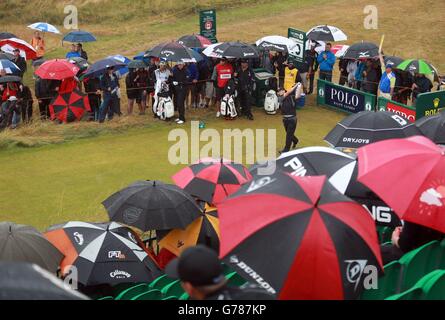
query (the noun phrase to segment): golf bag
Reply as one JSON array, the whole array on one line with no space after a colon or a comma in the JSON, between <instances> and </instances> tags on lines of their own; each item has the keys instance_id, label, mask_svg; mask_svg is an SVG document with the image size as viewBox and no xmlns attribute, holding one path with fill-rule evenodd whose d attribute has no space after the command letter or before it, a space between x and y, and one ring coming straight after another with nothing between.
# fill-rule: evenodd
<instances>
[{"instance_id":1,"label":"golf bag","mask_svg":"<svg viewBox=\"0 0 445 320\"><path fill-rule=\"evenodd\" d=\"M276 113L279 108L278 95L277 97L276 91L272 90L269 90L266 94L264 104L264 108L266 113L271 115L276 114Z\"/></svg>"},{"instance_id":2,"label":"golf bag","mask_svg":"<svg viewBox=\"0 0 445 320\"><path fill-rule=\"evenodd\" d=\"M171 97L167 96L168 97L159 97L158 104L158 112L157 114L161 120L165 120L170 118L174 116L174 105L172 100Z\"/></svg>"},{"instance_id":3,"label":"golf bag","mask_svg":"<svg viewBox=\"0 0 445 320\"><path fill-rule=\"evenodd\" d=\"M234 95L231 95L227 94L222 98L220 110L222 116L233 119L237 116L237 111L236 111Z\"/></svg>"}]
</instances>

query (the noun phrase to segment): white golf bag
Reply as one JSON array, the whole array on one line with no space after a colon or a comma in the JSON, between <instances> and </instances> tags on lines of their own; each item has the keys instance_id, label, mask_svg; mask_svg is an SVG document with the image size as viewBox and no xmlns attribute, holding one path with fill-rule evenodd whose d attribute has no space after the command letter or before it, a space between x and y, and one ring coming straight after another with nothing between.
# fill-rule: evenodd
<instances>
[{"instance_id":1,"label":"white golf bag","mask_svg":"<svg viewBox=\"0 0 445 320\"><path fill-rule=\"evenodd\" d=\"M237 115L236 107L235 106L234 95L227 95L227 94L222 98L221 103L220 112L222 116L226 117L235 118Z\"/></svg>"},{"instance_id":2,"label":"white golf bag","mask_svg":"<svg viewBox=\"0 0 445 320\"><path fill-rule=\"evenodd\" d=\"M278 96L274 90L269 90L266 94L264 104L264 108L266 113L271 115L276 114L276 113L279 108Z\"/></svg>"},{"instance_id":3,"label":"white golf bag","mask_svg":"<svg viewBox=\"0 0 445 320\"><path fill-rule=\"evenodd\" d=\"M174 115L174 105L172 99L169 97L158 97L157 115L158 115L161 120L165 120L173 117Z\"/></svg>"}]
</instances>

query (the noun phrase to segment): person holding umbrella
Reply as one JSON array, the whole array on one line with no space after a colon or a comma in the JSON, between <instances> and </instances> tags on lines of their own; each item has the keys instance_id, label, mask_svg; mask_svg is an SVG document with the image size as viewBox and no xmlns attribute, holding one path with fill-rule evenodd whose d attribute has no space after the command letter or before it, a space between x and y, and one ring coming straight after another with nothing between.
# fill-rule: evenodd
<instances>
[{"instance_id":1,"label":"person holding umbrella","mask_svg":"<svg viewBox=\"0 0 445 320\"><path fill-rule=\"evenodd\" d=\"M100 88L103 94L103 100L99 112L99 122L103 123L107 114L108 116L108 120L112 119L115 113L120 116L120 113L118 109L119 100L118 93L119 85L119 81L117 76L114 72L114 67L109 67L105 73L100 80Z\"/></svg>"},{"instance_id":2,"label":"person holding umbrella","mask_svg":"<svg viewBox=\"0 0 445 320\"><path fill-rule=\"evenodd\" d=\"M175 120L177 124L183 124L185 121L185 101L187 94L189 82L189 74L186 67L184 62L179 61L173 69L171 80L173 85L174 101L174 105L176 106L178 113L178 118Z\"/></svg>"},{"instance_id":3,"label":"person holding umbrella","mask_svg":"<svg viewBox=\"0 0 445 320\"><path fill-rule=\"evenodd\" d=\"M391 100L394 93L394 91L396 79L394 72L392 71L393 65L389 63L385 65L383 56L381 52L379 52L379 57L382 69L382 74L379 85L379 96L383 97L389 100Z\"/></svg>"},{"instance_id":4,"label":"person holding umbrella","mask_svg":"<svg viewBox=\"0 0 445 320\"><path fill-rule=\"evenodd\" d=\"M335 55L331 52L331 43L326 43L325 47L325 51L321 52L318 56L317 59L319 66L319 79L324 80L331 82L332 80L332 72L336 59Z\"/></svg>"},{"instance_id":5,"label":"person holding umbrella","mask_svg":"<svg viewBox=\"0 0 445 320\"><path fill-rule=\"evenodd\" d=\"M234 74L234 76L238 81L238 96L239 102L241 109L242 114L246 116L250 120L254 120L253 116L251 112L251 107L252 93L255 82L254 74L252 70L249 66L247 59L242 59L239 67Z\"/></svg>"},{"instance_id":6,"label":"person holding umbrella","mask_svg":"<svg viewBox=\"0 0 445 320\"><path fill-rule=\"evenodd\" d=\"M80 57L86 60L88 60L88 56L87 52L83 50L83 47L81 43L77 43L76 48L77 51L80 55Z\"/></svg>"},{"instance_id":7,"label":"person holding umbrella","mask_svg":"<svg viewBox=\"0 0 445 320\"><path fill-rule=\"evenodd\" d=\"M32 47L36 50L36 59L33 60L35 60L39 59L43 57L45 53L45 44L44 39L40 36L40 32L39 31L35 31L34 34L33 38L32 38L30 43Z\"/></svg>"}]
</instances>

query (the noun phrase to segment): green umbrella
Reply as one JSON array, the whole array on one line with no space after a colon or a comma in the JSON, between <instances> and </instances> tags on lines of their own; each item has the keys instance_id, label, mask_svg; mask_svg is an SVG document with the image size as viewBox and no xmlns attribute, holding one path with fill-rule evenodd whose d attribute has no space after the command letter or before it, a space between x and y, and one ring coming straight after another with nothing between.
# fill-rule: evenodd
<instances>
[{"instance_id":1,"label":"green umbrella","mask_svg":"<svg viewBox=\"0 0 445 320\"><path fill-rule=\"evenodd\" d=\"M409 59L404 61L397 66L397 69L414 72L414 73L418 73L426 75L429 75L434 73L434 68L432 65L421 59L416 60L414 59Z\"/></svg>"}]
</instances>

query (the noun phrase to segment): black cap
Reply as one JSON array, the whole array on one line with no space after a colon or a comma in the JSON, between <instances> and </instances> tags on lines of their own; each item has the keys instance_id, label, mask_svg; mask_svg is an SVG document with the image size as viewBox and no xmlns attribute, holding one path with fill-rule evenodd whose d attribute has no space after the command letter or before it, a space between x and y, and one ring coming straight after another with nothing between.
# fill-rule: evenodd
<instances>
[{"instance_id":1,"label":"black cap","mask_svg":"<svg viewBox=\"0 0 445 320\"><path fill-rule=\"evenodd\" d=\"M171 278L178 279L184 282L189 282L195 286L206 286L221 283L225 278L221 264L215 251L203 245L198 245L196 246L187 248L182 253L179 258L172 260L166 267L165 271L167 276Z\"/></svg>"}]
</instances>

